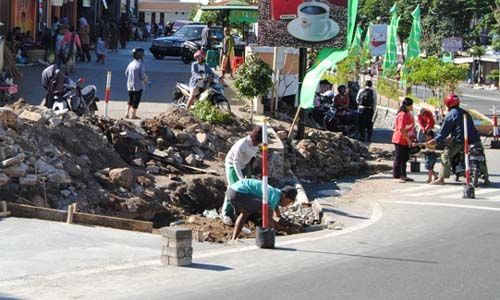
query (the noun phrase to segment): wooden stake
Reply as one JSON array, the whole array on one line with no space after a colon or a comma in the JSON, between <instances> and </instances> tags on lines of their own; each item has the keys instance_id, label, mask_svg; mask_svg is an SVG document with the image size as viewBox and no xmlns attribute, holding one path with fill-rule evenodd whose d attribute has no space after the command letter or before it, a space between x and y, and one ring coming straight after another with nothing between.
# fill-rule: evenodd
<instances>
[{"instance_id":1,"label":"wooden stake","mask_svg":"<svg viewBox=\"0 0 500 300\"><path fill-rule=\"evenodd\" d=\"M290 139L293 132L293 130L297 123L298 122L302 107L298 107L297 112L291 125L288 135L288 139Z\"/></svg>"},{"instance_id":2,"label":"wooden stake","mask_svg":"<svg viewBox=\"0 0 500 300\"><path fill-rule=\"evenodd\" d=\"M72 224L73 222L73 217L76 210L76 203L68 206L68 210L67 219L66 223L68 224Z\"/></svg>"},{"instance_id":3,"label":"wooden stake","mask_svg":"<svg viewBox=\"0 0 500 300\"><path fill-rule=\"evenodd\" d=\"M1 212L7 212L7 205L6 201L1 201Z\"/></svg>"}]
</instances>

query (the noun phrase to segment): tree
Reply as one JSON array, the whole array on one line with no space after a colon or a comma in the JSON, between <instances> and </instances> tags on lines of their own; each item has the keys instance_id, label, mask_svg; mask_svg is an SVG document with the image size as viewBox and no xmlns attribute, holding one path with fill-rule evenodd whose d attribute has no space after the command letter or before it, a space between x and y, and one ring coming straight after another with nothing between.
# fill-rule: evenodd
<instances>
[{"instance_id":1,"label":"tree","mask_svg":"<svg viewBox=\"0 0 500 300\"><path fill-rule=\"evenodd\" d=\"M480 63L476 63L477 60L481 60L479 59L484 55L486 51L485 51L484 47L478 46L473 46L469 51L470 54L473 58L473 69L472 67L474 82L478 83L480 78Z\"/></svg>"}]
</instances>

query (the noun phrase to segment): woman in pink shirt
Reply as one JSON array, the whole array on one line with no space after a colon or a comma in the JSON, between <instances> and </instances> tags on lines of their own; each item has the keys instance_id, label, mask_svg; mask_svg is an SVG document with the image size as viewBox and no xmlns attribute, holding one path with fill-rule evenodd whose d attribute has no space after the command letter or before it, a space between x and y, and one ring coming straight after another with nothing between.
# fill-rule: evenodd
<instances>
[{"instance_id":1,"label":"woman in pink shirt","mask_svg":"<svg viewBox=\"0 0 500 300\"><path fill-rule=\"evenodd\" d=\"M407 177L406 168L406 164L409 159L409 150L416 138L414 121L412 113L413 107L413 100L409 98L405 98L401 106L397 115L394 131L392 138L392 142L395 146L395 157L393 165L393 177L399 182L413 181L413 179Z\"/></svg>"},{"instance_id":2,"label":"woman in pink shirt","mask_svg":"<svg viewBox=\"0 0 500 300\"><path fill-rule=\"evenodd\" d=\"M68 51L65 51L66 69L66 73L74 73L74 67L76 59L76 55L81 47L81 42L79 36L76 32L74 26L70 26L69 31L65 33L63 40L64 48L68 47Z\"/></svg>"}]
</instances>

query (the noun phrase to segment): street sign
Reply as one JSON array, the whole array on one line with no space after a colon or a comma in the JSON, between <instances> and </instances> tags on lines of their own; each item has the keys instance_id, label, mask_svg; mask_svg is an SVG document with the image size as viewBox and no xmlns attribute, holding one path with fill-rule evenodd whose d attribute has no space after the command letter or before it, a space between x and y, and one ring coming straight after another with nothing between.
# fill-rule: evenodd
<instances>
[{"instance_id":1,"label":"street sign","mask_svg":"<svg viewBox=\"0 0 500 300\"><path fill-rule=\"evenodd\" d=\"M444 38L443 41L442 45L443 51L448 52L455 52L462 51L463 49L463 38L459 37L450 37L448 38Z\"/></svg>"},{"instance_id":2,"label":"street sign","mask_svg":"<svg viewBox=\"0 0 500 300\"><path fill-rule=\"evenodd\" d=\"M370 26L370 54L373 56L384 56L386 52L387 46L387 41L388 25L386 24L377 24L379 25L374 25Z\"/></svg>"},{"instance_id":3,"label":"street sign","mask_svg":"<svg viewBox=\"0 0 500 300\"><path fill-rule=\"evenodd\" d=\"M270 46L300 48L333 48L342 49L346 47L347 26L348 14L348 0L329 0L315 1L315 0L303 2L302 0L261 0L259 10L259 20L258 24L259 40L259 45L264 46Z\"/></svg>"}]
</instances>

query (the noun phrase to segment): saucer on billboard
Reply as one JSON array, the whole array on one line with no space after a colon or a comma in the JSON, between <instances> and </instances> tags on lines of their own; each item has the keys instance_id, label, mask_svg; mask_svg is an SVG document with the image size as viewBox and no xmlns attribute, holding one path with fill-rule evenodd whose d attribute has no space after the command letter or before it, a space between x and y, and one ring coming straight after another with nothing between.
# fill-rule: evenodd
<instances>
[{"instance_id":1,"label":"saucer on billboard","mask_svg":"<svg viewBox=\"0 0 500 300\"><path fill-rule=\"evenodd\" d=\"M313 33L305 32L304 28L303 28L301 20L297 18L293 20L289 23L287 27L288 31L292 36L296 38L304 41L315 42L319 42L326 41L332 39L338 35L340 29L338 24L334 21L330 19L326 22L326 26L322 32L317 32Z\"/></svg>"}]
</instances>

